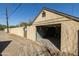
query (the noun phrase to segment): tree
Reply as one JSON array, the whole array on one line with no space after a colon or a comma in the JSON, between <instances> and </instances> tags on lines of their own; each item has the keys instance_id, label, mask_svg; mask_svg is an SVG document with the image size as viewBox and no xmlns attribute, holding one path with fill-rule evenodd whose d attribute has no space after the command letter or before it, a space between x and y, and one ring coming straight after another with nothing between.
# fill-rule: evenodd
<instances>
[{"instance_id":1,"label":"tree","mask_svg":"<svg viewBox=\"0 0 79 59\"><path fill-rule=\"evenodd\" d=\"M28 24L25 22L21 22L20 25L22 27L27 27Z\"/></svg>"},{"instance_id":2,"label":"tree","mask_svg":"<svg viewBox=\"0 0 79 59\"><path fill-rule=\"evenodd\" d=\"M4 30L6 27L6 25L4 25L0 24L0 30Z\"/></svg>"}]
</instances>

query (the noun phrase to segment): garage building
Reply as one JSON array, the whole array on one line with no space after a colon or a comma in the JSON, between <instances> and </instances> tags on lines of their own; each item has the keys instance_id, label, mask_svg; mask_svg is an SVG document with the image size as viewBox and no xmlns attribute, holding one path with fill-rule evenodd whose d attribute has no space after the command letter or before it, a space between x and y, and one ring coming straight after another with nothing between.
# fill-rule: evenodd
<instances>
[{"instance_id":1,"label":"garage building","mask_svg":"<svg viewBox=\"0 0 79 59\"><path fill-rule=\"evenodd\" d=\"M59 50L66 53L70 53L76 55L78 55L79 53L79 18L73 16L60 12L59 11L47 8L43 8L39 13L33 22L32 25L27 27L27 38L35 41L38 40L44 39L42 40L46 39L50 40Z\"/></svg>"}]
</instances>

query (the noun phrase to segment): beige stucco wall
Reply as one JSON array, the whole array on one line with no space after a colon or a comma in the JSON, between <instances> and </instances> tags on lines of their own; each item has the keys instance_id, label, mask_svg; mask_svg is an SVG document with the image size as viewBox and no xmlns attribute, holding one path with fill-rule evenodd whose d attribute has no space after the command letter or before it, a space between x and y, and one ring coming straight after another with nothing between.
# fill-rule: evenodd
<instances>
[{"instance_id":1,"label":"beige stucco wall","mask_svg":"<svg viewBox=\"0 0 79 59\"><path fill-rule=\"evenodd\" d=\"M11 28L9 29L9 33L18 35L19 36L24 37L24 29L23 28L25 27L19 27L15 28ZM5 33L7 31L5 28Z\"/></svg>"},{"instance_id":2,"label":"beige stucco wall","mask_svg":"<svg viewBox=\"0 0 79 59\"><path fill-rule=\"evenodd\" d=\"M61 29L61 51L66 53L70 53L76 55L78 54L78 34L79 26L79 22L71 21L64 21L66 22L62 22Z\"/></svg>"},{"instance_id":3,"label":"beige stucco wall","mask_svg":"<svg viewBox=\"0 0 79 59\"><path fill-rule=\"evenodd\" d=\"M38 16L34 22L33 24L38 23L36 22L41 22L51 20L56 21L60 20L58 21L63 20L65 19L61 19L66 17L53 13L46 10L43 10ZM46 17L42 17L42 12L45 11L46 13Z\"/></svg>"},{"instance_id":4,"label":"beige stucco wall","mask_svg":"<svg viewBox=\"0 0 79 59\"><path fill-rule=\"evenodd\" d=\"M34 41L36 40L36 27L34 26L27 26L27 39L30 39Z\"/></svg>"}]
</instances>

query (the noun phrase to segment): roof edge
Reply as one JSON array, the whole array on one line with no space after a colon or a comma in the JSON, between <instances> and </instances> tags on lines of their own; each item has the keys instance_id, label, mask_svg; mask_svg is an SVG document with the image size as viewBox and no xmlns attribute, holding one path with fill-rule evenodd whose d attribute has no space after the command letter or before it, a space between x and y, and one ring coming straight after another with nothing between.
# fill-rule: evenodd
<instances>
[{"instance_id":1,"label":"roof edge","mask_svg":"<svg viewBox=\"0 0 79 59\"><path fill-rule=\"evenodd\" d=\"M32 23L33 24L36 19L43 10L46 10L53 13L60 15L73 20L79 22L79 18L65 13L58 11L54 9L46 8L48 7L43 7L36 17L35 18Z\"/></svg>"}]
</instances>

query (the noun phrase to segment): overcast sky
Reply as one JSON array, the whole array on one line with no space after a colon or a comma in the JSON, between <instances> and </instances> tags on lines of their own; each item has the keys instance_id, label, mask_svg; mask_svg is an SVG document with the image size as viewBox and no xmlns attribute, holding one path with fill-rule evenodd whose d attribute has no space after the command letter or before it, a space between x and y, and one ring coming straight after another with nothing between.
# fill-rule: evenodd
<instances>
[{"instance_id":1,"label":"overcast sky","mask_svg":"<svg viewBox=\"0 0 79 59\"><path fill-rule=\"evenodd\" d=\"M44 4L39 4L37 3L37 4L33 4L33 3L28 4L26 3L26 4L21 4L19 7L16 9L17 6L19 5L18 3L17 4L12 4L10 3L10 4L0 4L0 24L6 24L6 15L5 15L5 9L8 8L8 15L11 15L11 16L9 16L9 23L10 25L16 25L19 24L20 22L28 22L32 20L34 20L35 17L36 17L36 16L40 11L43 7L46 7L51 9L54 9L74 16L79 17L79 4L76 3L76 4L68 4L69 3L65 4L63 3L63 4L54 4L54 3L51 3L51 4L49 3L48 4L45 4L45 3ZM17 10L14 12L15 9ZM13 12L14 12L14 13ZM12 14L12 15L11 14Z\"/></svg>"}]
</instances>

